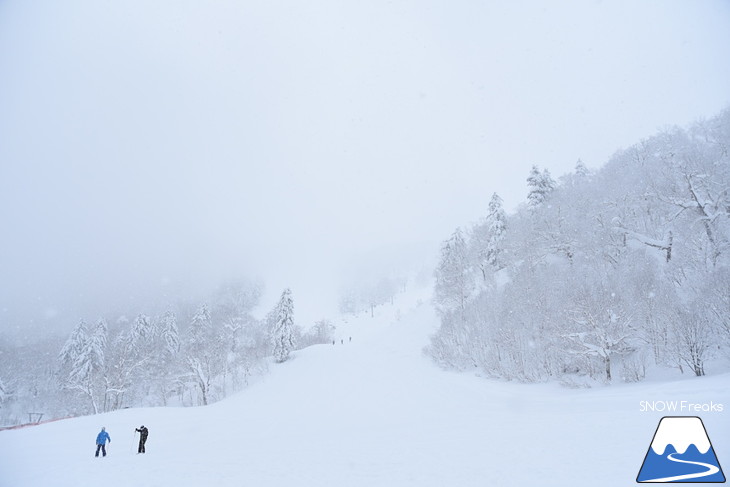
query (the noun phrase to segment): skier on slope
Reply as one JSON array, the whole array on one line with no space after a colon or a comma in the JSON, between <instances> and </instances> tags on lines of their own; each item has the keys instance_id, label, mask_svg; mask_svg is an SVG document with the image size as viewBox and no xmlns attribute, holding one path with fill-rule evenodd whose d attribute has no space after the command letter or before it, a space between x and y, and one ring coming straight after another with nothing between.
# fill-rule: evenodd
<instances>
[{"instance_id":1,"label":"skier on slope","mask_svg":"<svg viewBox=\"0 0 730 487\"><path fill-rule=\"evenodd\" d=\"M143 424L140 428L136 428L135 431L140 433L140 439L138 449L138 454L141 453L145 453L145 443L146 443L149 431L148 430Z\"/></svg>"},{"instance_id":2,"label":"skier on slope","mask_svg":"<svg viewBox=\"0 0 730 487\"><path fill-rule=\"evenodd\" d=\"M106 455L106 450L105 446L107 441L111 443L110 435L106 432L105 427L102 427L100 432L97 436L96 441L97 448L96 449L95 457L99 457L99 451L102 451L104 458Z\"/></svg>"}]
</instances>

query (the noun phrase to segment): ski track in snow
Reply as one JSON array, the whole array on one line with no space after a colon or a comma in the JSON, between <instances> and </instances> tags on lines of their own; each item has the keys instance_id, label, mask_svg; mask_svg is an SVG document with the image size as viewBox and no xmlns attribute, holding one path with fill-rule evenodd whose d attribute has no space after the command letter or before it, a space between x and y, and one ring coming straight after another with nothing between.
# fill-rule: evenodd
<instances>
[{"instance_id":1,"label":"ski track in snow","mask_svg":"<svg viewBox=\"0 0 730 487\"><path fill-rule=\"evenodd\" d=\"M0 432L0 487L52 486L56 487L188 486L409 486L612 486L633 484L661 413L639 413L639 400L668 399L730 403L730 374L668 383L619 384L590 390L570 390L554 384L525 385L481 379L468 373L442 372L422 351L439 322L423 293L400 296L396 303L378 308L374 318L365 313L338 324L337 345L321 345L298 351L288 363L271 365L271 373L244 391L211 406L191 408L140 408L60 421L29 428ZM704 415L703 419L718 452L730 451L730 444L721 433L730 429L727 414ZM95 436L104 425L112 438L107 458L93 458ZM134 429L144 423L150 430L146 454L137 456Z\"/></svg>"}]
</instances>

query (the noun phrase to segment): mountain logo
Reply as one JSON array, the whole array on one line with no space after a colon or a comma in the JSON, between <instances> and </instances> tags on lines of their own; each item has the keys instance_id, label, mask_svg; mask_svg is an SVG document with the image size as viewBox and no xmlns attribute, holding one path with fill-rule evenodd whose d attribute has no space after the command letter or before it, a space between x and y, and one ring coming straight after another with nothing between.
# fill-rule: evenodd
<instances>
[{"instance_id":1,"label":"mountain logo","mask_svg":"<svg viewBox=\"0 0 730 487\"><path fill-rule=\"evenodd\" d=\"M658 483L681 482L706 483L724 483L726 480L703 423L699 417L676 417L669 416L661 418L636 480L639 483Z\"/></svg>"}]
</instances>

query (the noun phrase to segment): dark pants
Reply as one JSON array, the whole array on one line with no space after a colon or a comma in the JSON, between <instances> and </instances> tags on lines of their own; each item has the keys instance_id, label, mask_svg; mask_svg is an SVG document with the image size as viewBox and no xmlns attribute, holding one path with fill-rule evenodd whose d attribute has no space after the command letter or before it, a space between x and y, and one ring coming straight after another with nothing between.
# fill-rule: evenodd
<instances>
[{"instance_id":1,"label":"dark pants","mask_svg":"<svg viewBox=\"0 0 730 487\"><path fill-rule=\"evenodd\" d=\"M95 457L98 457L99 455L99 451L101 450L105 458L106 454L105 444L97 444L97 448L96 450Z\"/></svg>"},{"instance_id":2,"label":"dark pants","mask_svg":"<svg viewBox=\"0 0 730 487\"><path fill-rule=\"evenodd\" d=\"M146 437L141 437L140 440L138 449L138 453L145 453L145 443L147 439Z\"/></svg>"}]
</instances>

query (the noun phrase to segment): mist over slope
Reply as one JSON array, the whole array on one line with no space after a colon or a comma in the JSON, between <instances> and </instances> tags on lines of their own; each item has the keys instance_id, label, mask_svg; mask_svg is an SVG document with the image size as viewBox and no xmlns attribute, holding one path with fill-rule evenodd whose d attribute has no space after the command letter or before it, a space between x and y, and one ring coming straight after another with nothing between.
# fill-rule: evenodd
<instances>
[{"instance_id":1,"label":"mist over slope","mask_svg":"<svg viewBox=\"0 0 730 487\"><path fill-rule=\"evenodd\" d=\"M730 57L729 9L725 1L660 0L599 2L564 1L545 9L541 2L445 2L438 0L396 3L385 0L346 4L326 0L298 3L221 0L211 3L131 0L117 3L71 0L62 4L6 0L0 3L0 210L4 238L0 242L0 334L27 341L56 329L68 334L80 319L128 309L152 314L152 305L203 297L222 281L239 276L261 276L276 295L285 287L320 288L308 298L329 302L341 270L364 254L393 246L425 245L431 251L456 225L482 216L491 194L498 191L509 211L525 200L525 178L534 163L557 175L568 172L580 156L589 168L603 164L617 148L628 146L668 124L687 124L730 104L730 65L716 61Z\"/></svg>"}]
</instances>

